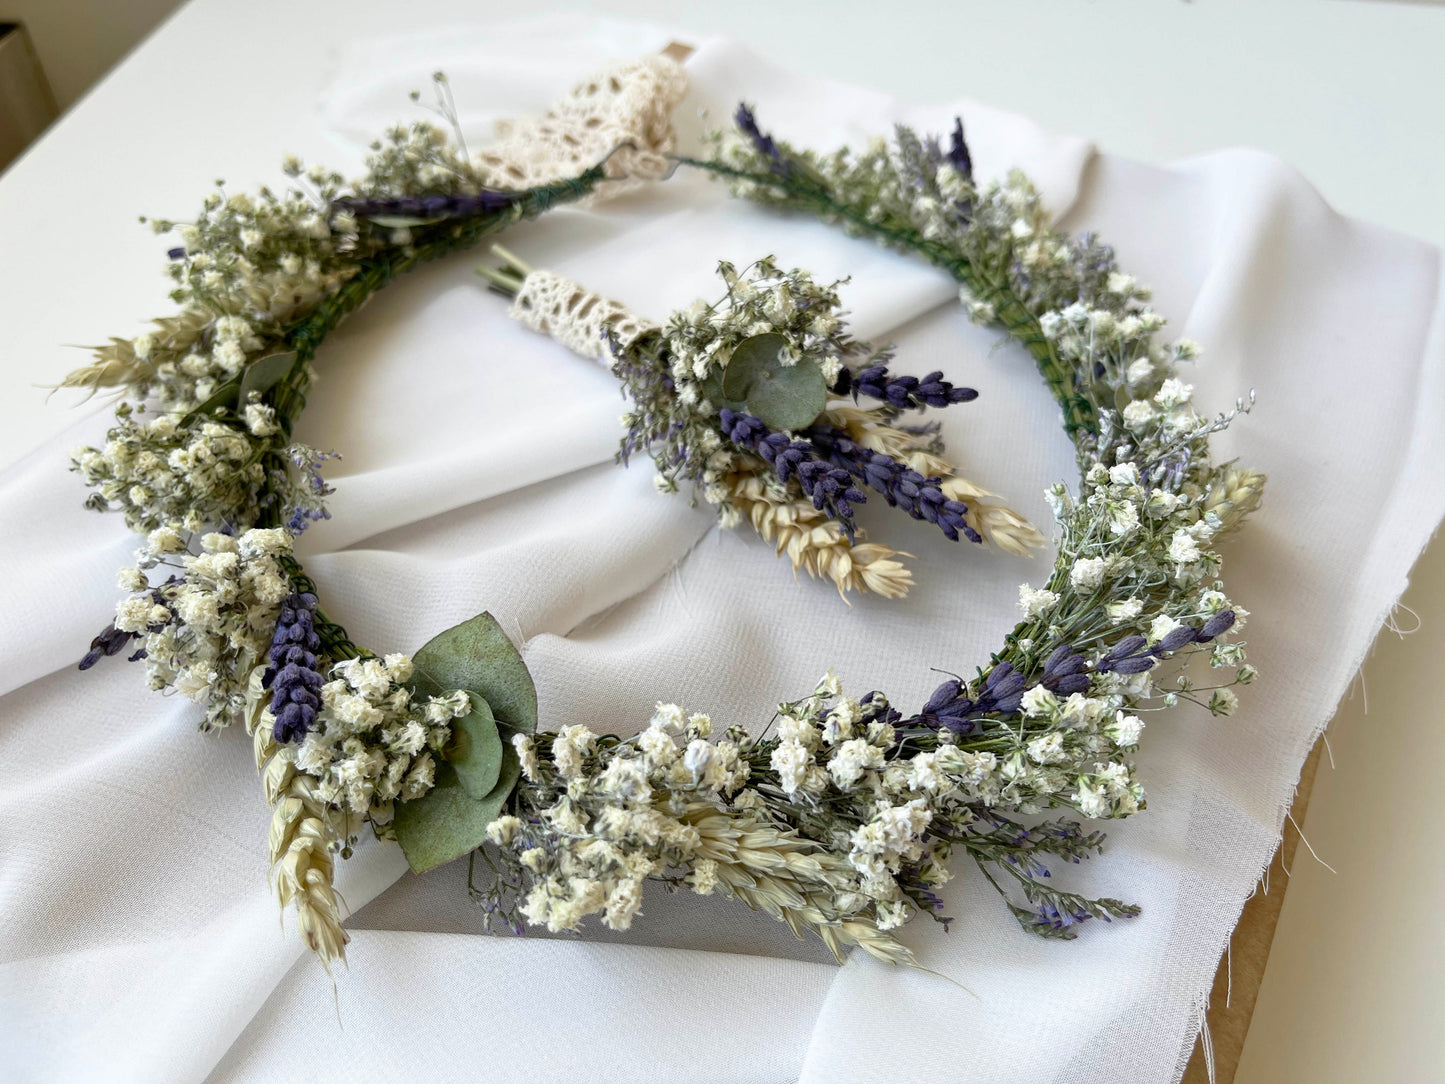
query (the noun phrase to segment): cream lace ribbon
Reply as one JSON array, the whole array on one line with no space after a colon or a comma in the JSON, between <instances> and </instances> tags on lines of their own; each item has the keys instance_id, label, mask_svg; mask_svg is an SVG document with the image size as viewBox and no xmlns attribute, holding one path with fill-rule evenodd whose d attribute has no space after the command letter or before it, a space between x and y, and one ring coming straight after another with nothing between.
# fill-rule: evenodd
<instances>
[{"instance_id":1,"label":"cream lace ribbon","mask_svg":"<svg viewBox=\"0 0 1445 1084\"><path fill-rule=\"evenodd\" d=\"M681 64L667 55L660 54L613 64L582 82L540 117L498 122L499 142L474 156L477 165L507 188L533 187L576 176L610 155L606 169L610 180L580 204L611 197L665 175L672 166L667 155L675 149L676 139L671 113L687 92L687 76Z\"/></svg>"},{"instance_id":2,"label":"cream lace ribbon","mask_svg":"<svg viewBox=\"0 0 1445 1084\"><path fill-rule=\"evenodd\" d=\"M581 356L611 367L612 357L607 340L616 343L620 354L646 334L661 331L660 326L639 317L624 305L591 292L569 279L543 270L533 270L526 275L509 311L509 316L518 323L548 336Z\"/></svg>"}]
</instances>

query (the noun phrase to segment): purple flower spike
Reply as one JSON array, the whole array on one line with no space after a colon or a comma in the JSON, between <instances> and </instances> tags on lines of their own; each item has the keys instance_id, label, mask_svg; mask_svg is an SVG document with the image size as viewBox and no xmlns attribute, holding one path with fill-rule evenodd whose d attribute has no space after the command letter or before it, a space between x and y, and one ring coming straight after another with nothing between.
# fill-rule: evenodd
<instances>
[{"instance_id":1,"label":"purple flower spike","mask_svg":"<svg viewBox=\"0 0 1445 1084\"><path fill-rule=\"evenodd\" d=\"M868 367L853 375L845 369L833 391L838 394L853 393L855 401L860 394L885 401L897 409L920 408L926 406L941 407L977 399L977 390L966 387L957 387L943 379L942 371L934 371L921 378L890 375L887 365L877 364Z\"/></svg>"},{"instance_id":2,"label":"purple flower spike","mask_svg":"<svg viewBox=\"0 0 1445 1084\"><path fill-rule=\"evenodd\" d=\"M283 743L301 740L315 722L320 705L319 691L324 681L318 667L319 637L314 629L314 617L317 605L316 595L309 593L294 593L283 602L269 655L270 663L262 678L262 686L272 692L271 710L276 720L273 731L276 740Z\"/></svg>"},{"instance_id":3,"label":"purple flower spike","mask_svg":"<svg viewBox=\"0 0 1445 1084\"><path fill-rule=\"evenodd\" d=\"M429 219L441 219L470 217L509 207L519 199L517 194L492 190L484 190L475 194L438 195L419 197L373 198L349 197L336 200L331 204L333 213L347 211L359 218L389 216Z\"/></svg>"},{"instance_id":4,"label":"purple flower spike","mask_svg":"<svg viewBox=\"0 0 1445 1084\"><path fill-rule=\"evenodd\" d=\"M1108 651L1095 667L1098 673L1114 672L1129 675L1145 672L1153 668L1156 661L1148 647L1146 639L1142 636L1135 634L1126 637Z\"/></svg>"},{"instance_id":5,"label":"purple flower spike","mask_svg":"<svg viewBox=\"0 0 1445 1084\"><path fill-rule=\"evenodd\" d=\"M954 127L951 134L948 156L951 163L959 173L971 180L973 175L973 166L970 152L964 137L964 133L961 118L956 116Z\"/></svg>"},{"instance_id":6,"label":"purple flower spike","mask_svg":"<svg viewBox=\"0 0 1445 1084\"><path fill-rule=\"evenodd\" d=\"M120 632L112 622L92 640L89 650L78 665L78 669L83 671L91 668L103 657L112 656L119 653L134 639L140 637L140 632Z\"/></svg>"},{"instance_id":7,"label":"purple flower spike","mask_svg":"<svg viewBox=\"0 0 1445 1084\"><path fill-rule=\"evenodd\" d=\"M1053 652L1046 661L1041 684L1050 691L1065 696L1076 692L1083 693L1088 691L1090 683L1086 660L1069 645L1062 645Z\"/></svg>"},{"instance_id":8,"label":"purple flower spike","mask_svg":"<svg viewBox=\"0 0 1445 1084\"><path fill-rule=\"evenodd\" d=\"M850 474L882 494L889 505L900 508L913 518L936 524L950 540L957 541L961 535L974 542L982 542L981 536L966 522L967 504L945 497L941 489L941 478L926 477L884 454L863 448L837 429L821 425L805 431L803 435L819 456Z\"/></svg>"},{"instance_id":9,"label":"purple flower spike","mask_svg":"<svg viewBox=\"0 0 1445 1084\"><path fill-rule=\"evenodd\" d=\"M1194 643L1198 635L1198 631L1192 627L1182 625L1165 635L1153 649L1155 655L1177 651Z\"/></svg>"},{"instance_id":10,"label":"purple flower spike","mask_svg":"<svg viewBox=\"0 0 1445 1084\"><path fill-rule=\"evenodd\" d=\"M752 143L755 149L768 160L769 170L781 176L789 176L793 168L783 157L775 141L759 129L752 108L745 103L740 103L734 115L734 120L737 127Z\"/></svg>"},{"instance_id":11,"label":"purple flower spike","mask_svg":"<svg viewBox=\"0 0 1445 1084\"><path fill-rule=\"evenodd\" d=\"M1198 632L1198 642L1205 643L1223 634L1233 627L1236 621L1236 613L1232 610L1224 610L1207 621Z\"/></svg>"},{"instance_id":12,"label":"purple flower spike","mask_svg":"<svg viewBox=\"0 0 1445 1084\"><path fill-rule=\"evenodd\" d=\"M818 459L817 448L805 441L792 439L785 434L771 431L759 418L724 408L718 416L724 435L735 444L754 452L772 468L780 481L785 483L795 476L803 493L812 500L815 508L826 513L841 524L849 540L853 539L856 529L853 519L853 506L866 502L866 494L853 486L850 472Z\"/></svg>"},{"instance_id":13,"label":"purple flower spike","mask_svg":"<svg viewBox=\"0 0 1445 1084\"><path fill-rule=\"evenodd\" d=\"M997 665L989 674L975 700L969 697L966 684L957 679L951 679L938 686L920 714L902 722L902 726L921 726L933 728L946 728L958 735L967 734L974 730L980 717L993 713L1011 715L1018 712L1025 689L1025 679L1005 662Z\"/></svg>"}]
</instances>

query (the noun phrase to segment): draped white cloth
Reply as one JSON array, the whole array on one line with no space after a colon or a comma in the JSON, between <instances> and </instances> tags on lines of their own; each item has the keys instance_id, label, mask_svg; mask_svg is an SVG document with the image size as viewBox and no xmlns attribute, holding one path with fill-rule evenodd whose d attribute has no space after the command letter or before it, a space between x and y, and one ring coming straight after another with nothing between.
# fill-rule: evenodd
<instances>
[{"instance_id":1,"label":"draped white cloth","mask_svg":"<svg viewBox=\"0 0 1445 1084\"><path fill-rule=\"evenodd\" d=\"M354 939L335 987L278 919L266 876L267 811L244 734L196 735L194 707L145 692L139 670L115 658L82 675L73 665L114 604L113 574L134 547L118 520L85 512L65 453L104 432L99 412L0 476L0 563L7 594L0 629L0 1077L22 1080L336 1080L1059 1081L1177 1080L1199 1024L1202 997L1242 905L1272 852L1299 768L1445 509L1445 335L1438 250L1335 215L1289 167L1262 155L1229 151L1162 169L1131 164L968 101L915 109L874 92L783 71L729 42L705 41L690 61L682 146L694 146L699 106L721 121L743 97L780 136L821 149L886 133L895 120L937 131L961 111L982 174L1025 167L1072 229L1098 229L1180 332L1206 346L1192 378L1202 411L1224 408L1253 386L1260 406L1216 443L1271 477L1264 508L1226 549L1229 594L1253 612L1246 638L1262 676L1230 720L1183 708L1150 725L1140 758L1150 809L1109 829L1107 854L1056 879L1143 904L1142 918L1089 928L1072 944L1028 936L970 866L946 889L952 932L920 919L902 934L933 974L887 968L857 954L841 969L734 902L652 893L631 934L590 929L585 940L486 937L466 896L464 862L415 878L395 847L367 844L339 869ZM917 554L918 586L906 602L842 601L824 584L800 582L753 536L718 532L705 512L654 494L646 465L611 466L622 404L610 375L510 322L461 258L411 274L354 317L326 346L301 437L340 452L332 519L305 536L306 565L356 639L381 651L413 649L439 630L487 608L520 640L539 687L542 723L631 732L662 698L755 726L834 666L854 693L881 687L904 706L938 682L932 667L968 672L1014 623L1017 585L1048 567L957 544L869 505L862 519L881 538ZM982 394L942 414L948 445L976 477L1046 526L1045 485L1073 475L1056 408L1022 351L967 323L940 272L819 224L757 209L688 173L587 212L564 208L507 236L513 251L659 319L696 296L717 294L714 262L764 256L841 277L858 335L896 339L905 372L939 368ZM348 43L325 89L303 68L285 94L269 86L256 108L290 112L285 146L255 130L245 151L260 161L285 149L352 162L435 68L446 68L473 139L496 117L536 111L600 61L658 50L671 35L647 27L544 21ZM114 268L79 268L75 297L99 296ZM11 303L49 287L4 270ZM0 186L38 192L32 171Z\"/></svg>"}]
</instances>

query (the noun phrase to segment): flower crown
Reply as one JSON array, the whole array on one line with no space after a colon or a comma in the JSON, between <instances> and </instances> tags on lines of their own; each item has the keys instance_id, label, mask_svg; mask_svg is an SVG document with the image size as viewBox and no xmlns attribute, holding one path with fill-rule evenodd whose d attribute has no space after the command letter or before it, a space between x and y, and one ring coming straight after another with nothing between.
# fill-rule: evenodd
<instances>
[{"instance_id":1,"label":"flower crown","mask_svg":"<svg viewBox=\"0 0 1445 1084\"><path fill-rule=\"evenodd\" d=\"M1177 371L1197 348L1156 341L1162 320L1103 245L1057 232L1025 178L979 186L960 124L946 147L905 130L860 154L799 152L763 133L745 106L733 133L714 133L708 158L676 160L726 179L738 195L815 215L922 255L955 277L971 317L1003 328L1028 351L1060 405L1081 466L1078 488L1048 491L1060 530L1056 562L1043 586L1020 588L1021 621L983 665L943 682L924 704L904 709L878 691L851 698L831 674L805 696L785 702L762 734L663 702L636 736L599 735L578 724L540 732L535 687L519 652L488 613L443 632L410 656L364 650L325 611L292 546L307 524L325 515L324 454L291 439L325 335L396 275L624 178L615 156L553 175L475 159L429 124L393 130L350 189L336 174L287 165L297 186L283 196L212 195L171 254L179 312L136 340L113 340L69 384L119 387L127 397L104 446L76 454L94 508L118 511L147 541L120 584L129 593L80 666L123 652L144 663L152 688L180 692L204 707L203 728L246 725L274 814L270 840L281 904L294 905L305 940L326 963L345 954L333 869L365 827L399 843L417 871L470 854L473 894L498 923L572 930L589 914L626 929L650 878L703 894L723 891L842 951L852 944L893 963L913 960L890 931L920 911L947 923L939 893L957 851L971 857L1028 930L1068 938L1082 921L1135 915L1137 907L1055 888L1047 864L1096 854L1104 838L1078 820L1129 816L1145 806L1133 761L1146 712L1190 701L1225 715L1254 674L1236 637L1247 615L1224 596L1216 544L1258 506L1263 476L1210 458L1209 438L1244 410L1202 419ZM936 372L916 380L893 375L891 356L847 339L834 288L762 260L745 274L723 264L727 300L695 307L659 327L515 260L491 277L515 295L515 314L596 356L603 347L631 397L622 452L652 454L664 488L693 481L726 521L747 519L795 563L839 586L899 595L909 580L890 552L857 541L850 514L867 489L946 532L1024 550L1036 540L1012 512L994 512L949 465L929 428L898 425L901 411L971 398ZM654 57L614 73L607 86L653 88L596 102L598 79L582 85L549 123L621 102L639 125L578 122L631 144L640 168L667 162L672 130L655 122L681 94L677 65ZM1197 656L1225 677L1209 685L1188 669Z\"/></svg>"}]
</instances>

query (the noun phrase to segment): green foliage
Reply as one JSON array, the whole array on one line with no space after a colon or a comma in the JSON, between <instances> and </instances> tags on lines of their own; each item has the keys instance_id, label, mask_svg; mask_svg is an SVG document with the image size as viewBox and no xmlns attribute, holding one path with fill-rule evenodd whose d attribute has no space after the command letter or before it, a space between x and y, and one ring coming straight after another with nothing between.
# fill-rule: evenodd
<instances>
[{"instance_id":1,"label":"green foliage","mask_svg":"<svg viewBox=\"0 0 1445 1084\"><path fill-rule=\"evenodd\" d=\"M415 669L414 685L422 692L438 695L457 689L465 689L485 700L497 722L517 731L531 733L535 731L537 716L536 689L519 653L491 614L485 612L437 635L412 656Z\"/></svg>"},{"instance_id":2,"label":"green foliage","mask_svg":"<svg viewBox=\"0 0 1445 1084\"><path fill-rule=\"evenodd\" d=\"M790 359L791 347L786 337L777 333L765 333L744 339L732 351L721 379L721 392L726 399L743 402L747 412L757 417L772 429L785 430L804 428L813 422L825 408L827 399L827 383L820 368L808 358Z\"/></svg>"},{"instance_id":3,"label":"green foliage","mask_svg":"<svg viewBox=\"0 0 1445 1084\"><path fill-rule=\"evenodd\" d=\"M520 764L512 748L508 745L503 747L498 782L482 799L472 798L463 786L455 769L448 765L439 766L434 787L419 798L396 805L394 824L397 838L412 869L419 874L466 854L484 842L488 825L498 816L520 777Z\"/></svg>"},{"instance_id":4,"label":"green foliage","mask_svg":"<svg viewBox=\"0 0 1445 1084\"><path fill-rule=\"evenodd\" d=\"M474 693L468 693L473 709L468 715L452 722L452 738L444 752L445 758L456 772L464 790L475 799L484 799L497 784L502 760L503 743L491 711L486 701Z\"/></svg>"},{"instance_id":5,"label":"green foliage","mask_svg":"<svg viewBox=\"0 0 1445 1084\"><path fill-rule=\"evenodd\" d=\"M420 798L396 806L395 823L397 838L413 870L423 872L467 853L484 842L487 825L498 816L520 775L520 765L504 730L533 733L537 724L536 688L520 655L491 614L483 613L437 635L413 655L413 687L423 694L442 695L458 688L468 691L474 710L453 723L453 737L445 752L446 763L438 767L435 786Z\"/></svg>"},{"instance_id":6,"label":"green foliage","mask_svg":"<svg viewBox=\"0 0 1445 1084\"><path fill-rule=\"evenodd\" d=\"M297 356L295 350L264 356L251 363L241 374L238 399L239 404L244 407L251 392L263 395L288 375L295 364Z\"/></svg>"}]
</instances>

